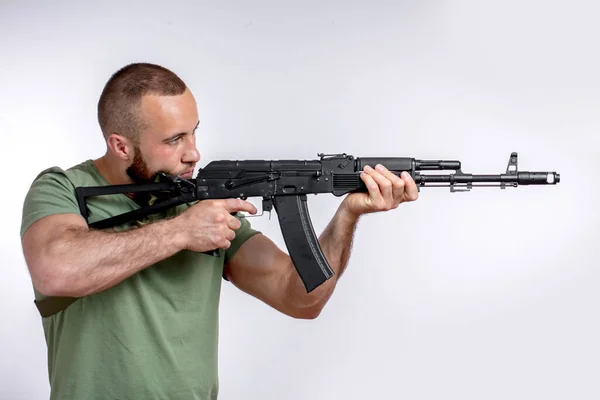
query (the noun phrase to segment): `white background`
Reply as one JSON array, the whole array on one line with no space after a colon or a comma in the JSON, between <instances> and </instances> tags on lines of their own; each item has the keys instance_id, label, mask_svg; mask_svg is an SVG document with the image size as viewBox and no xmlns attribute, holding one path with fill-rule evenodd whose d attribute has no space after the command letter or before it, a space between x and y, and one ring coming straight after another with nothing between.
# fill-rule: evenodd
<instances>
[{"instance_id":1,"label":"white background","mask_svg":"<svg viewBox=\"0 0 600 400\"><path fill-rule=\"evenodd\" d=\"M44 338L18 236L22 201L35 174L51 165L68 166L103 155L104 145L96 119L96 102L111 73L130 62L143 61L163 64L183 77L197 98L201 121L198 142L203 164L215 159L316 159L316 152L461 160L465 173L503 173L511 151L519 151L521 170L559 171L563 182L556 186L527 186L506 190L486 188L460 194L437 188L423 189L419 200L385 214L368 216L360 223L348 271L322 315L314 321L297 321L282 315L224 283L221 314L220 369L221 399L596 399L600 397L599 255L600 215L598 208L600 161L598 6L593 1L336 1L168 2L45 2L3 1L0 5L0 115L2 190L0 309L0 399L44 400L49 394ZM311 195L309 205L315 229L321 233L341 199ZM284 246L275 214L252 219L253 225Z\"/></svg>"}]
</instances>

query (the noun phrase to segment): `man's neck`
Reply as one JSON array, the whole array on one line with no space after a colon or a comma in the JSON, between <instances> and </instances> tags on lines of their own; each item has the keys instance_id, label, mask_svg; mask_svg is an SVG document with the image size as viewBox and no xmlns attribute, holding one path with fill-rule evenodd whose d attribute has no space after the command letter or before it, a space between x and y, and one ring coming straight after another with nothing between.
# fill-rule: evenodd
<instances>
[{"instance_id":1,"label":"man's neck","mask_svg":"<svg viewBox=\"0 0 600 400\"><path fill-rule=\"evenodd\" d=\"M131 179L127 174L123 168L122 170L121 163L117 160L112 160L109 155L105 154L105 155L93 161L95 165L99 172L109 184L114 185L134 183Z\"/></svg>"},{"instance_id":2,"label":"man's neck","mask_svg":"<svg viewBox=\"0 0 600 400\"><path fill-rule=\"evenodd\" d=\"M93 161L99 172L110 185L130 184L135 183L129 176L125 170L120 167L121 163L107 154ZM148 193L139 192L141 193L125 193L123 194L142 205L147 204Z\"/></svg>"}]
</instances>

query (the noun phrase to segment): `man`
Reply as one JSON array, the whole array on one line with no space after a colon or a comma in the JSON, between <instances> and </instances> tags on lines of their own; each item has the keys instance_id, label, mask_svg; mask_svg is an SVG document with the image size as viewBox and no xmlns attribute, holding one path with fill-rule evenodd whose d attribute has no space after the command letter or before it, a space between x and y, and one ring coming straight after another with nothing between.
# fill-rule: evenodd
<instances>
[{"instance_id":1,"label":"man","mask_svg":"<svg viewBox=\"0 0 600 400\"><path fill-rule=\"evenodd\" d=\"M221 282L224 277L240 289L290 317L309 319L317 317L330 297L347 264L356 223L362 214L395 209L401 202L417 200L418 192L414 182L406 172L399 178L380 166L365 168L361 176L369 191L347 195L319 239L324 254L335 272L335 276L308 295L289 257L265 236L253 229L241 212L257 213L252 203L237 199L207 200L179 207L161 215L106 230L89 229L79 210L74 193L74 187L150 181L159 170L189 179L201 157L195 145L199 119L195 99L182 80L169 70L156 65L139 63L129 65L116 72L106 84L98 103L98 120L107 145L106 155L64 170L56 167L45 170L34 181L25 199L21 231L24 255L30 272L37 302L54 297L78 299L42 319L48 350L48 365L52 399L215 399L218 393L217 355L218 309ZM88 205L92 222L138 208L147 200L125 195L115 195L108 198L89 199ZM222 257L213 257L202 253L219 248Z\"/></svg>"}]
</instances>

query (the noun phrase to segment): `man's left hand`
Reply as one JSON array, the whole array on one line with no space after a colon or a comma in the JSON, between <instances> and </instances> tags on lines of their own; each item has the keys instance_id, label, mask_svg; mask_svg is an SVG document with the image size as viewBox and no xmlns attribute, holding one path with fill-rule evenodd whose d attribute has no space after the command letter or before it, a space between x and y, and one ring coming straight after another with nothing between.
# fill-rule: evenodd
<instances>
[{"instance_id":1,"label":"man's left hand","mask_svg":"<svg viewBox=\"0 0 600 400\"><path fill-rule=\"evenodd\" d=\"M344 200L342 205L347 211L356 216L371 213L391 210L397 208L401 203L414 201L418 199L418 192L416 184L411 176L406 172L402 172L401 176L399 177L381 165L377 165L375 169L366 165L360 176L368 189L368 193L353 193L348 195Z\"/></svg>"}]
</instances>

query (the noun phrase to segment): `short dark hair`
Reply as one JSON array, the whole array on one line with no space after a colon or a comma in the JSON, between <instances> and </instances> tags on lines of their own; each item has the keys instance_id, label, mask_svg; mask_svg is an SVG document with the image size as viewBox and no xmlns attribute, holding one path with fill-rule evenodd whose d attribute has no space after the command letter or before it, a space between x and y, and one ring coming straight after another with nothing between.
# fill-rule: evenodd
<instances>
[{"instance_id":1,"label":"short dark hair","mask_svg":"<svg viewBox=\"0 0 600 400\"><path fill-rule=\"evenodd\" d=\"M132 63L120 69L112 75L104 87L98 103L98 120L102 131L105 138L115 132L136 141L139 133L143 128L145 123L139 114L142 96L149 94L158 95L182 95L187 88L184 82L173 72L159 65L147 63Z\"/></svg>"}]
</instances>

